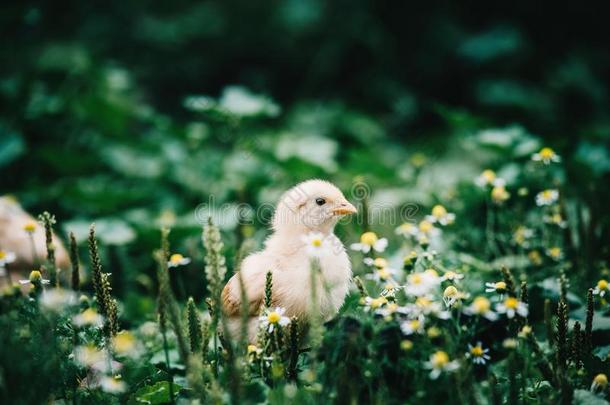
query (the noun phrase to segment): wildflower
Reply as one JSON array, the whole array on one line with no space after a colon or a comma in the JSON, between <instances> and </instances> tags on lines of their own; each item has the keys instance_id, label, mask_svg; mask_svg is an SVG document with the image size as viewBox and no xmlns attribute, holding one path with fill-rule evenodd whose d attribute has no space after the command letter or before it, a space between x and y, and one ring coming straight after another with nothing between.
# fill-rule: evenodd
<instances>
[{"instance_id":1,"label":"wildflower","mask_svg":"<svg viewBox=\"0 0 610 405\"><path fill-rule=\"evenodd\" d=\"M355 243L350 246L352 250L361 251L366 254L370 252L372 249L376 251L381 253L387 248L388 242L386 238L379 239L377 235L373 232L366 232L361 235L360 243Z\"/></svg>"},{"instance_id":2,"label":"wildflower","mask_svg":"<svg viewBox=\"0 0 610 405\"><path fill-rule=\"evenodd\" d=\"M473 301L464 311L467 314L472 315L476 315L481 316L491 321L495 321L499 316L491 309L491 302L486 297L482 296L477 296Z\"/></svg>"},{"instance_id":3,"label":"wildflower","mask_svg":"<svg viewBox=\"0 0 610 405\"><path fill-rule=\"evenodd\" d=\"M6 264L10 264L16 260L16 256L14 252L5 251L0 249L0 267L4 267Z\"/></svg>"},{"instance_id":4,"label":"wildflower","mask_svg":"<svg viewBox=\"0 0 610 405\"><path fill-rule=\"evenodd\" d=\"M565 228L567 226L567 222L565 221L560 213L553 213L555 214L544 216L544 218L543 219L545 223L555 225L561 228Z\"/></svg>"},{"instance_id":5,"label":"wildflower","mask_svg":"<svg viewBox=\"0 0 610 405\"><path fill-rule=\"evenodd\" d=\"M285 310L284 308L276 307L275 310L268 312L264 315L259 317L259 321L260 321L263 328L268 330L269 333L272 333L277 326L283 327L289 324L290 320L288 317L284 316Z\"/></svg>"},{"instance_id":6,"label":"wildflower","mask_svg":"<svg viewBox=\"0 0 610 405\"><path fill-rule=\"evenodd\" d=\"M99 327L103 327L103 317L97 313L94 309L89 308L77 315L72 318L73 324L79 327L83 326L88 325Z\"/></svg>"},{"instance_id":7,"label":"wildflower","mask_svg":"<svg viewBox=\"0 0 610 405\"><path fill-rule=\"evenodd\" d=\"M302 241L305 243L307 252L310 257L320 257L326 254L329 250L330 244L330 240L323 235L322 233L318 232L312 232L307 234L302 237Z\"/></svg>"},{"instance_id":8,"label":"wildflower","mask_svg":"<svg viewBox=\"0 0 610 405\"><path fill-rule=\"evenodd\" d=\"M426 216L426 220L432 223L438 223L442 225L449 225L453 223L455 219L455 214L448 212L444 206L440 205L435 205L432 209L431 215Z\"/></svg>"},{"instance_id":9,"label":"wildflower","mask_svg":"<svg viewBox=\"0 0 610 405\"><path fill-rule=\"evenodd\" d=\"M73 291L60 288L57 288L45 291L44 292L40 300L41 307L48 310L60 313L62 311L66 308L77 304L78 302L76 294Z\"/></svg>"},{"instance_id":10,"label":"wildflower","mask_svg":"<svg viewBox=\"0 0 610 405\"><path fill-rule=\"evenodd\" d=\"M393 315L397 313L400 313L405 314L408 312L406 308L402 307L397 304L393 302L389 302L389 303L381 308L375 310L375 314L383 317L387 320L391 320Z\"/></svg>"},{"instance_id":11,"label":"wildflower","mask_svg":"<svg viewBox=\"0 0 610 405\"><path fill-rule=\"evenodd\" d=\"M410 295L416 296L420 296L428 294L430 290L438 286L441 282L440 278L436 272L431 269L429 269L423 272L412 273L408 275L407 279L407 283L405 287L405 292Z\"/></svg>"},{"instance_id":12,"label":"wildflower","mask_svg":"<svg viewBox=\"0 0 610 405\"><path fill-rule=\"evenodd\" d=\"M412 341L407 339L405 339L401 341L400 348L405 351L408 351L412 349L414 345Z\"/></svg>"},{"instance_id":13,"label":"wildflower","mask_svg":"<svg viewBox=\"0 0 610 405\"><path fill-rule=\"evenodd\" d=\"M503 185L497 185L499 186L494 186L491 192L491 197L493 201L497 204L501 204L510 198L510 194Z\"/></svg>"},{"instance_id":14,"label":"wildflower","mask_svg":"<svg viewBox=\"0 0 610 405\"><path fill-rule=\"evenodd\" d=\"M168 263L168 267L171 268L186 265L190 263L191 259L187 257L185 257L181 254L177 253L175 253L170 256Z\"/></svg>"},{"instance_id":15,"label":"wildflower","mask_svg":"<svg viewBox=\"0 0 610 405\"><path fill-rule=\"evenodd\" d=\"M423 315L429 316L430 315L434 316L440 319L448 319L450 316L450 312L444 311L440 302L434 301L429 298L425 296L417 298L414 304L408 305L408 312L412 314Z\"/></svg>"},{"instance_id":16,"label":"wildflower","mask_svg":"<svg viewBox=\"0 0 610 405\"><path fill-rule=\"evenodd\" d=\"M400 326L402 333L406 335L418 334L422 334L424 331L424 316L420 316L416 319L406 320L401 323Z\"/></svg>"},{"instance_id":17,"label":"wildflower","mask_svg":"<svg viewBox=\"0 0 610 405\"><path fill-rule=\"evenodd\" d=\"M506 338L502 343L502 347L506 349L514 349L518 346L518 342L516 339L512 338Z\"/></svg>"},{"instance_id":18,"label":"wildflower","mask_svg":"<svg viewBox=\"0 0 610 405\"><path fill-rule=\"evenodd\" d=\"M467 295L459 290L454 286L448 286L443 293L443 301L447 307L451 307L462 299L467 297Z\"/></svg>"},{"instance_id":19,"label":"wildflower","mask_svg":"<svg viewBox=\"0 0 610 405\"><path fill-rule=\"evenodd\" d=\"M468 352L465 354L466 358L470 358L474 364L485 365L486 361L490 360L490 356L488 355L489 349L483 347L481 342L477 342L475 346L468 344Z\"/></svg>"},{"instance_id":20,"label":"wildflower","mask_svg":"<svg viewBox=\"0 0 610 405\"><path fill-rule=\"evenodd\" d=\"M541 162L546 165L552 164L552 162L556 163L561 161L560 156L556 154L554 150L548 147L544 147L538 152L532 155L531 159L537 162Z\"/></svg>"},{"instance_id":21,"label":"wildflower","mask_svg":"<svg viewBox=\"0 0 610 405\"><path fill-rule=\"evenodd\" d=\"M430 339L435 339L441 336L441 330L437 327L433 326L429 328L428 329L426 333L427 335Z\"/></svg>"},{"instance_id":22,"label":"wildflower","mask_svg":"<svg viewBox=\"0 0 610 405\"><path fill-rule=\"evenodd\" d=\"M96 371L106 372L109 367L108 361L109 359L106 351L99 350L96 346L91 344L84 346L77 346L74 350L74 358L77 364L83 367L88 367L98 370Z\"/></svg>"},{"instance_id":23,"label":"wildflower","mask_svg":"<svg viewBox=\"0 0 610 405\"><path fill-rule=\"evenodd\" d=\"M502 281L498 281L500 282L489 282L485 283L486 288L484 292L495 292L501 295L505 293L507 289L507 287L506 282Z\"/></svg>"},{"instance_id":24,"label":"wildflower","mask_svg":"<svg viewBox=\"0 0 610 405\"><path fill-rule=\"evenodd\" d=\"M412 223L406 222L402 224L397 228L396 227L395 233L398 235L406 236L411 235L416 235L417 233L417 227Z\"/></svg>"},{"instance_id":25,"label":"wildflower","mask_svg":"<svg viewBox=\"0 0 610 405\"><path fill-rule=\"evenodd\" d=\"M507 297L503 302L496 305L496 311L499 313L506 313L508 318L513 318L516 314L522 317L526 317L528 314L528 306L524 303L513 297Z\"/></svg>"},{"instance_id":26,"label":"wildflower","mask_svg":"<svg viewBox=\"0 0 610 405\"><path fill-rule=\"evenodd\" d=\"M449 281L453 282L458 281L464 278L463 274L451 271L446 271L441 278L441 281Z\"/></svg>"},{"instance_id":27,"label":"wildflower","mask_svg":"<svg viewBox=\"0 0 610 405\"><path fill-rule=\"evenodd\" d=\"M254 345L251 344L247 346L247 354L251 356L255 357L259 356L262 352L262 349L257 347L258 346Z\"/></svg>"},{"instance_id":28,"label":"wildflower","mask_svg":"<svg viewBox=\"0 0 610 405\"><path fill-rule=\"evenodd\" d=\"M603 297L607 294L606 293L610 292L610 285L608 281L604 279L600 279L597 283L596 287L593 290L593 294L600 295L598 296Z\"/></svg>"},{"instance_id":29,"label":"wildflower","mask_svg":"<svg viewBox=\"0 0 610 405\"><path fill-rule=\"evenodd\" d=\"M135 337L130 333L126 331L122 331L114 336L112 339L112 345L115 352L119 355L132 355L137 347L137 342Z\"/></svg>"},{"instance_id":30,"label":"wildflower","mask_svg":"<svg viewBox=\"0 0 610 405\"><path fill-rule=\"evenodd\" d=\"M459 364L456 360L450 361L449 357L447 353L443 351L437 351L431 355L429 361L423 364L426 368L431 369L430 376L431 379L437 379L443 371L446 372L451 372L459 368Z\"/></svg>"},{"instance_id":31,"label":"wildflower","mask_svg":"<svg viewBox=\"0 0 610 405\"><path fill-rule=\"evenodd\" d=\"M382 296L377 298L367 297L364 299L365 311L375 310L379 308L388 303L388 299Z\"/></svg>"},{"instance_id":32,"label":"wildflower","mask_svg":"<svg viewBox=\"0 0 610 405\"><path fill-rule=\"evenodd\" d=\"M102 390L108 393L113 394L117 394L122 393L126 391L127 387L126 383L119 378L121 377L115 377L103 376L100 381L100 386Z\"/></svg>"},{"instance_id":33,"label":"wildflower","mask_svg":"<svg viewBox=\"0 0 610 405\"><path fill-rule=\"evenodd\" d=\"M19 280L19 283L23 285L30 284L34 284L38 282L39 282L44 285L49 284L51 280L43 279L41 273L41 272L37 270L33 270L30 274L29 279L25 280Z\"/></svg>"},{"instance_id":34,"label":"wildflower","mask_svg":"<svg viewBox=\"0 0 610 405\"><path fill-rule=\"evenodd\" d=\"M379 257L374 259L367 257L363 259L364 264L368 266L373 266L379 269L385 268L388 266L388 262L386 259Z\"/></svg>"},{"instance_id":35,"label":"wildflower","mask_svg":"<svg viewBox=\"0 0 610 405\"><path fill-rule=\"evenodd\" d=\"M561 248L556 246L549 248L546 252L549 257L556 261L562 260L563 256L563 252Z\"/></svg>"},{"instance_id":36,"label":"wildflower","mask_svg":"<svg viewBox=\"0 0 610 405\"><path fill-rule=\"evenodd\" d=\"M608 378L606 374L600 373L595 376L592 383L590 390L594 392L602 392L607 388L608 384Z\"/></svg>"},{"instance_id":37,"label":"wildflower","mask_svg":"<svg viewBox=\"0 0 610 405\"><path fill-rule=\"evenodd\" d=\"M555 189L548 189L543 191L542 191L536 195L536 204L539 206L549 206L553 204L558 201L559 195L559 191Z\"/></svg>"},{"instance_id":38,"label":"wildflower","mask_svg":"<svg viewBox=\"0 0 610 405\"><path fill-rule=\"evenodd\" d=\"M431 237L436 236L440 234L440 230L438 228L434 227L433 222L430 221L425 219L421 221L418 225L418 235L420 236L424 236L428 237L433 236Z\"/></svg>"},{"instance_id":39,"label":"wildflower","mask_svg":"<svg viewBox=\"0 0 610 405\"><path fill-rule=\"evenodd\" d=\"M534 231L522 225L517 228L513 234L513 240L515 244L521 247L527 248L529 245L529 241L534 235Z\"/></svg>"},{"instance_id":40,"label":"wildflower","mask_svg":"<svg viewBox=\"0 0 610 405\"><path fill-rule=\"evenodd\" d=\"M522 338L526 338L531 334L533 329L532 328L530 325L526 325L519 331L518 336L518 337Z\"/></svg>"},{"instance_id":41,"label":"wildflower","mask_svg":"<svg viewBox=\"0 0 610 405\"><path fill-rule=\"evenodd\" d=\"M23 229L26 233L31 234L33 234L37 226L37 225L35 221L28 221L23 225Z\"/></svg>"},{"instance_id":42,"label":"wildflower","mask_svg":"<svg viewBox=\"0 0 610 405\"><path fill-rule=\"evenodd\" d=\"M479 186L480 187L484 187L490 185L496 185L494 184L498 179L496 174L493 170L487 169L486 168L475 180L475 184Z\"/></svg>"},{"instance_id":43,"label":"wildflower","mask_svg":"<svg viewBox=\"0 0 610 405\"><path fill-rule=\"evenodd\" d=\"M540 252L537 250L533 250L528 253L528 258L532 264L537 265L537 266L541 265L543 261Z\"/></svg>"},{"instance_id":44,"label":"wildflower","mask_svg":"<svg viewBox=\"0 0 610 405\"><path fill-rule=\"evenodd\" d=\"M372 274L368 274L366 277L370 279L372 279L377 282L380 282L393 281L393 277L397 274L397 271L393 269L386 267L384 268L379 268L375 270Z\"/></svg>"}]
</instances>

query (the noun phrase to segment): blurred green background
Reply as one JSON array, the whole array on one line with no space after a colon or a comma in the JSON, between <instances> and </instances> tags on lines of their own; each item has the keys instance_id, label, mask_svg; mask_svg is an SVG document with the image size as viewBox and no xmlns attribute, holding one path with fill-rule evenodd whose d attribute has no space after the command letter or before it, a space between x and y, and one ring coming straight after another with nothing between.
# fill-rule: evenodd
<instances>
[{"instance_id":1,"label":"blurred green background","mask_svg":"<svg viewBox=\"0 0 610 405\"><path fill-rule=\"evenodd\" d=\"M211 200L227 209L214 214L225 232L230 258L243 238L253 234L260 241L266 233L264 221L254 215L251 226L237 226L237 212L252 216L252 211L240 209L240 202L256 207L275 202L279 194L294 183L313 177L327 178L348 192L355 182L364 181L372 192L370 201L398 208L413 203L426 208L439 201L455 212L470 212L459 228L463 251L478 244L484 236L468 227L482 223L483 204L461 189L489 166L508 179L528 176L511 162L525 161L542 146L552 146L562 157L566 168L553 179L566 185L566 192L591 228L584 248L590 275L597 261L608 259L608 199L610 124L608 90L610 67L606 16L589 3L549 7L528 2L487 3L483 6L452 2L399 2L291 0L262 2L177 0L170 2L132 1L4 2L0 19L3 45L0 49L0 194L13 194L34 215L45 209L57 214L61 234L73 229L82 241L90 222L96 221L118 294L129 304L129 293L153 297L151 252L158 244L158 226L171 225L175 249L196 259L186 272L201 280L200 224L207 212L195 209ZM352 242L361 228L357 223L338 230ZM187 284L187 293L203 292L203 286ZM386 231L399 224L386 224Z\"/></svg>"}]
</instances>

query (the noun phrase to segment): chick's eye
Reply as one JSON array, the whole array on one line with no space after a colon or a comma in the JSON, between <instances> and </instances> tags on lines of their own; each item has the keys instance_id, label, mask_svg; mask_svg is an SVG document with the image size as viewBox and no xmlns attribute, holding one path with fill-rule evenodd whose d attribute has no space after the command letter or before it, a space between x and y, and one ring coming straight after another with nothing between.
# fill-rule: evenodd
<instances>
[{"instance_id":1,"label":"chick's eye","mask_svg":"<svg viewBox=\"0 0 610 405\"><path fill-rule=\"evenodd\" d=\"M316 200L315 201L317 205L321 206L325 204L326 202L327 201L323 198L316 198Z\"/></svg>"}]
</instances>

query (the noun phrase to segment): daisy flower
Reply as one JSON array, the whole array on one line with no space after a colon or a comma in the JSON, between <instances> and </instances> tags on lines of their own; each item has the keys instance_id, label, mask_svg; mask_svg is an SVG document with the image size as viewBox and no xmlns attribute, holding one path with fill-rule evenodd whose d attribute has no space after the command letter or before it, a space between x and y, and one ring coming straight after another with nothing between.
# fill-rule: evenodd
<instances>
[{"instance_id":1,"label":"daisy flower","mask_svg":"<svg viewBox=\"0 0 610 405\"><path fill-rule=\"evenodd\" d=\"M454 286L448 286L443 293L443 301L447 307L451 307L462 299L467 297L467 295L459 290Z\"/></svg>"},{"instance_id":2,"label":"daisy flower","mask_svg":"<svg viewBox=\"0 0 610 405\"><path fill-rule=\"evenodd\" d=\"M510 194L503 185L496 185L498 186L494 186L492 190L490 195L493 202L500 205L510 198Z\"/></svg>"},{"instance_id":3,"label":"daisy flower","mask_svg":"<svg viewBox=\"0 0 610 405\"><path fill-rule=\"evenodd\" d=\"M539 251L537 250L533 250L529 252L527 256L531 263L538 266L542 264L543 262L542 257Z\"/></svg>"},{"instance_id":4,"label":"daisy flower","mask_svg":"<svg viewBox=\"0 0 610 405\"><path fill-rule=\"evenodd\" d=\"M409 313L419 315L434 316L440 319L448 319L450 316L450 312L444 311L440 302L434 301L428 297L422 296L424 297L418 297L414 304L408 305Z\"/></svg>"},{"instance_id":5,"label":"daisy flower","mask_svg":"<svg viewBox=\"0 0 610 405\"><path fill-rule=\"evenodd\" d=\"M100 381L100 386L102 390L108 393L113 394L119 394L125 392L127 389L127 384L118 377L103 376Z\"/></svg>"},{"instance_id":6,"label":"daisy flower","mask_svg":"<svg viewBox=\"0 0 610 405\"><path fill-rule=\"evenodd\" d=\"M562 249L559 247L555 246L550 248L546 250L546 252L548 256L552 259L556 261L558 261L562 259L564 255Z\"/></svg>"},{"instance_id":7,"label":"daisy flower","mask_svg":"<svg viewBox=\"0 0 610 405\"><path fill-rule=\"evenodd\" d=\"M502 179L499 179L494 171L489 169L485 169L475 180L475 184L480 187L484 187L492 185L499 185L498 181L502 182Z\"/></svg>"},{"instance_id":8,"label":"daisy flower","mask_svg":"<svg viewBox=\"0 0 610 405\"><path fill-rule=\"evenodd\" d=\"M393 281L395 284L394 278L397 274L396 270L386 267L384 268L379 268L375 270L372 274L368 274L365 276L367 279L371 279L379 283L384 282Z\"/></svg>"},{"instance_id":9,"label":"daisy flower","mask_svg":"<svg viewBox=\"0 0 610 405\"><path fill-rule=\"evenodd\" d=\"M83 367L89 367L101 372L105 372L109 370L109 358L106 350L99 350L94 344L89 344L85 346L77 346L74 350L73 358L77 364Z\"/></svg>"},{"instance_id":10,"label":"daisy flower","mask_svg":"<svg viewBox=\"0 0 610 405\"><path fill-rule=\"evenodd\" d=\"M517 228L513 234L513 240L516 245L526 248L529 247L529 241L534 235L534 231L522 225L517 227Z\"/></svg>"},{"instance_id":11,"label":"daisy flower","mask_svg":"<svg viewBox=\"0 0 610 405\"><path fill-rule=\"evenodd\" d=\"M262 327L270 333L272 333L276 327L282 327L286 326L290 323L290 319L288 317L284 316L285 310L284 308L276 307L273 311L269 311L265 314L259 317L259 321Z\"/></svg>"},{"instance_id":12,"label":"daisy flower","mask_svg":"<svg viewBox=\"0 0 610 405\"><path fill-rule=\"evenodd\" d=\"M481 342L477 342L475 346L468 344L468 351L465 355L466 358L470 358L474 364L485 365L486 361L490 360L490 356L488 355L489 349L483 347Z\"/></svg>"},{"instance_id":13,"label":"daisy flower","mask_svg":"<svg viewBox=\"0 0 610 405\"><path fill-rule=\"evenodd\" d=\"M363 303L365 307L364 309L367 313L368 312L372 310L376 310L388 303L387 297L381 296L377 298L367 297L365 297Z\"/></svg>"},{"instance_id":14,"label":"daisy flower","mask_svg":"<svg viewBox=\"0 0 610 405\"><path fill-rule=\"evenodd\" d=\"M468 315L474 315L481 316L491 321L497 320L498 316L491 308L491 304L490 300L483 296L477 296L469 306L464 309L464 312Z\"/></svg>"},{"instance_id":15,"label":"daisy flower","mask_svg":"<svg viewBox=\"0 0 610 405\"><path fill-rule=\"evenodd\" d=\"M103 316L99 314L92 308L89 308L79 314L75 315L72 319L74 325L81 327L87 325L99 327L103 327Z\"/></svg>"},{"instance_id":16,"label":"daisy flower","mask_svg":"<svg viewBox=\"0 0 610 405\"><path fill-rule=\"evenodd\" d=\"M448 281L455 282L460 280L464 278L463 274L451 271L446 271L441 278L441 281Z\"/></svg>"},{"instance_id":17,"label":"daisy flower","mask_svg":"<svg viewBox=\"0 0 610 405\"><path fill-rule=\"evenodd\" d=\"M486 286L485 292L495 292L501 295L505 293L507 288L507 284L503 281L499 281L497 282L489 282L485 283L485 288Z\"/></svg>"},{"instance_id":18,"label":"daisy flower","mask_svg":"<svg viewBox=\"0 0 610 405\"><path fill-rule=\"evenodd\" d=\"M555 189L548 189L540 192L535 196L537 206L549 206L557 202L559 198L559 191Z\"/></svg>"},{"instance_id":19,"label":"daisy flower","mask_svg":"<svg viewBox=\"0 0 610 405\"><path fill-rule=\"evenodd\" d=\"M592 383L590 390L593 392L602 392L607 388L608 384L608 378L606 374L600 373L595 376Z\"/></svg>"},{"instance_id":20,"label":"daisy flower","mask_svg":"<svg viewBox=\"0 0 610 405\"><path fill-rule=\"evenodd\" d=\"M551 215L547 215L543 217L544 222L548 224L555 225L561 228L565 228L567 226L567 222L565 221L560 213L555 213Z\"/></svg>"},{"instance_id":21,"label":"daisy flower","mask_svg":"<svg viewBox=\"0 0 610 405\"><path fill-rule=\"evenodd\" d=\"M604 297L606 294L610 292L610 285L608 281L604 279L600 279L597 283L597 284L593 291L593 294L599 295L600 297Z\"/></svg>"},{"instance_id":22,"label":"daisy flower","mask_svg":"<svg viewBox=\"0 0 610 405\"><path fill-rule=\"evenodd\" d=\"M112 346L115 353L119 355L126 356L135 357L139 351L139 347L138 342L134 335L127 331L123 331L115 335L112 339Z\"/></svg>"},{"instance_id":23,"label":"daisy flower","mask_svg":"<svg viewBox=\"0 0 610 405\"><path fill-rule=\"evenodd\" d=\"M408 335L417 334L421 334L425 332L424 325L424 316L420 316L416 319L412 319L401 322L400 327L403 334Z\"/></svg>"},{"instance_id":24,"label":"daisy flower","mask_svg":"<svg viewBox=\"0 0 610 405\"><path fill-rule=\"evenodd\" d=\"M330 247L330 243L329 239L319 232L312 232L302 236L302 240L305 244L307 253L310 257L315 257L319 258L327 254Z\"/></svg>"},{"instance_id":25,"label":"daisy flower","mask_svg":"<svg viewBox=\"0 0 610 405\"><path fill-rule=\"evenodd\" d=\"M449 213L444 206L440 205L435 205L432 209L431 215L426 216L426 220L432 223L438 223L443 226L452 224L455 220L455 213Z\"/></svg>"},{"instance_id":26,"label":"daisy flower","mask_svg":"<svg viewBox=\"0 0 610 405\"><path fill-rule=\"evenodd\" d=\"M538 152L532 155L531 159L536 162L541 162L546 165L553 163L557 163L561 161L560 156L556 154L554 150L548 147L544 147Z\"/></svg>"},{"instance_id":27,"label":"daisy flower","mask_svg":"<svg viewBox=\"0 0 610 405\"><path fill-rule=\"evenodd\" d=\"M373 266L379 269L385 268L388 266L388 262L386 259L379 257L374 259L369 257L367 257L363 259L364 264L368 266Z\"/></svg>"},{"instance_id":28,"label":"daisy flower","mask_svg":"<svg viewBox=\"0 0 610 405\"><path fill-rule=\"evenodd\" d=\"M401 235L406 237L409 236L413 236L417 234L417 227L414 223L406 222L397 227L395 231L396 235Z\"/></svg>"},{"instance_id":29,"label":"daisy flower","mask_svg":"<svg viewBox=\"0 0 610 405\"><path fill-rule=\"evenodd\" d=\"M447 353L443 351L437 351L431 355L429 361L424 363L424 367L431 370L429 377L434 380L438 378L442 372L451 372L457 370L459 367L459 362L456 360L451 361Z\"/></svg>"},{"instance_id":30,"label":"daisy flower","mask_svg":"<svg viewBox=\"0 0 610 405\"><path fill-rule=\"evenodd\" d=\"M5 251L0 249L0 267L3 267L8 264L13 263L16 259L16 254L13 252Z\"/></svg>"},{"instance_id":31,"label":"daisy flower","mask_svg":"<svg viewBox=\"0 0 610 405\"><path fill-rule=\"evenodd\" d=\"M513 318L516 314L522 317L526 317L528 314L528 305L513 297L507 297L503 302L496 305L496 311L499 313L506 313L508 318Z\"/></svg>"},{"instance_id":32,"label":"daisy flower","mask_svg":"<svg viewBox=\"0 0 610 405\"><path fill-rule=\"evenodd\" d=\"M175 253L170 256L168 263L168 267L171 268L177 267L189 264L191 262L191 258L185 257L181 254L177 253Z\"/></svg>"},{"instance_id":33,"label":"daisy flower","mask_svg":"<svg viewBox=\"0 0 610 405\"><path fill-rule=\"evenodd\" d=\"M379 309L375 310L375 314L383 316L385 319L390 320L393 314L406 314L408 310L404 307L402 307L397 304L393 302L391 302Z\"/></svg>"},{"instance_id":34,"label":"daisy flower","mask_svg":"<svg viewBox=\"0 0 610 405\"><path fill-rule=\"evenodd\" d=\"M40 271L36 270L30 272L30 274L29 279L25 280L19 280L19 283L23 285L29 284L33 284L37 282L39 282L44 285L50 284L50 280L46 279L43 279Z\"/></svg>"},{"instance_id":35,"label":"daisy flower","mask_svg":"<svg viewBox=\"0 0 610 405\"><path fill-rule=\"evenodd\" d=\"M42 308L59 313L63 311L66 308L77 304L78 300L76 294L72 291L60 288L53 289L44 291L40 299L40 303Z\"/></svg>"},{"instance_id":36,"label":"daisy flower","mask_svg":"<svg viewBox=\"0 0 610 405\"><path fill-rule=\"evenodd\" d=\"M28 221L22 227L25 232L29 234L33 234L35 232L37 225L38 224L34 221Z\"/></svg>"},{"instance_id":37,"label":"daisy flower","mask_svg":"<svg viewBox=\"0 0 610 405\"><path fill-rule=\"evenodd\" d=\"M360 251L364 253L369 253L372 249L380 253L386 249L388 242L386 238L380 238L373 232L366 232L361 235L360 243L354 243L349 247L353 250Z\"/></svg>"},{"instance_id":38,"label":"daisy flower","mask_svg":"<svg viewBox=\"0 0 610 405\"><path fill-rule=\"evenodd\" d=\"M423 272L412 273L407 276L407 283L405 287L405 291L408 295L417 296L422 296L428 294L431 290L439 285L441 281L439 276L433 269L429 269Z\"/></svg>"}]
</instances>

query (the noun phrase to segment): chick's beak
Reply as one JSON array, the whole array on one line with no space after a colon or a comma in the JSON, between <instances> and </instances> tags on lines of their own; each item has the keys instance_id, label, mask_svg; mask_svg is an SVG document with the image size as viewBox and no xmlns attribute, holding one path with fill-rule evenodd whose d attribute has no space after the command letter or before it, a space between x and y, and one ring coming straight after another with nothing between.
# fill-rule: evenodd
<instances>
[{"instance_id":1,"label":"chick's beak","mask_svg":"<svg viewBox=\"0 0 610 405\"><path fill-rule=\"evenodd\" d=\"M357 213L357 209L350 203L346 201L345 201L338 203L336 207L332 210L333 214L338 215L345 215Z\"/></svg>"}]
</instances>

